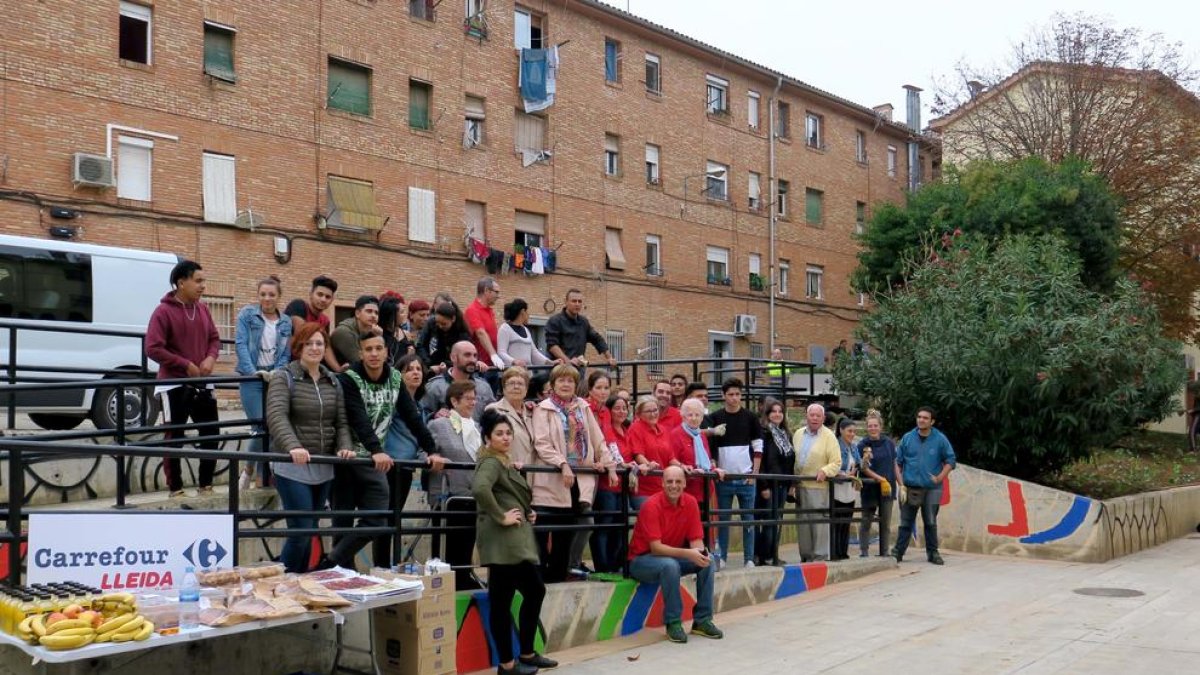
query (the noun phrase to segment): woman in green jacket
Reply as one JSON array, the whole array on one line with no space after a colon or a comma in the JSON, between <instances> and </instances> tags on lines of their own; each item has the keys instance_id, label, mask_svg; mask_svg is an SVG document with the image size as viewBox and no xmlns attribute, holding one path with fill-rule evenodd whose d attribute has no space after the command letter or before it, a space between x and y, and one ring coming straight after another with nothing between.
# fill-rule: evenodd
<instances>
[{"instance_id":1,"label":"woman in green jacket","mask_svg":"<svg viewBox=\"0 0 1200 675\"><path fill-rule=\"evenodd\" d=\"M537 546L532 529L536 516L531 504L532 494L530 488L509 455L513 434L511 423L502 413L488 408L481 418L481 428L484 444L480 451L471 489L477 505L478 546L481 564L488 568L488 593L491 608L489 626L498 653L499 675L531 675L541 669L555 668L558 663L534 651L534 644L545 588L540 572ZM512 618L510 609L517 590L522 596L518 630L520 649L519 660L512 653Z\"/></svg>"}]
</instances>

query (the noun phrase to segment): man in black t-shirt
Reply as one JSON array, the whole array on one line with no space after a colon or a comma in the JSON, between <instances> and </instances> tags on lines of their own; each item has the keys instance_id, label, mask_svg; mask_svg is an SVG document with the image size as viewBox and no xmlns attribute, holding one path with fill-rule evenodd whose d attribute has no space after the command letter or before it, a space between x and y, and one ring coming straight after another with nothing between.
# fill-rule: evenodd
<instances>
[{"instance_id":1,"label":"man in black t-shirt","mask_svg":"<svg viewBox=\"0 0 1200 675\"><path fill-rule=\"evenodd\" d=\"M724 433L711 440L718 467L729 474L758 474L763 450L762 429L755 415L741 405L744 383L738 378L728 378L722 385L724 407L710 414L709 419L714 427L724 427ZM718 509L731 509L736 496L739 510L753 509L755 500L755 478L731 477L716 484ZM754 567L754 526L743 524L743 555L745 567ZM724 566L728 556L729 528L725 526L718 529L721 565ZM754 519L752 514L743 514L738 517L744 523L750 523ZM722 516L721 520L730 520L729 516Z\"/></svg>"},{"instance_id":2,"label":"man in black t-shirt","mask_svg":"<svg viewBox=\"0 0 1200 675\"><path fill-rule=\"evenodd\" d=\"M327 337L331 334L330 319L325 313L332 304L338 287L336 280L324 275L319 275L313 279L308 300L298 298L291 301L284 310L284 314L290 317L294 335L304 323L315 322L320 324ZM340 367L330 345L326 348L325 364L336 372L340 372ZM292 359L298 359L300 354L293 352Z\"/></svg>"}]
</instances>

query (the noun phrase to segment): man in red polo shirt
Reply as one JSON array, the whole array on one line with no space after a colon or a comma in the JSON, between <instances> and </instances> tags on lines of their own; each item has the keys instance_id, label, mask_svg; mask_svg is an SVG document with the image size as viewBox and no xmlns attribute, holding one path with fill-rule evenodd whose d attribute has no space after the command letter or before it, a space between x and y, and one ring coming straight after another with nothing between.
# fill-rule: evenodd
<instances>
[{"instance_id":1,"label":"man in red polo shirt","mask_svg":"<svg viewBox=\"0 0 1200 675\"><path fill-rule=\"evenodd\" d=\"M485 362L499 370L504 370L504 363L497 353L496 346L498 342L498 328L493 307L500 296L499 284L490 276L484 276L477 283L477 294L475 300L465 309L464 316L480 362Z\"/></svg>"},{"instance_id":2,"label":"man in red polo shirt","mask_svg":"<svg viewBox=\"0 0 1200 675\"><path fill-rule=\"evenodd\" d=\"M630 547L630 575L640 582L660 585L663 599L663 613L668 639L674 642L687 643L687 636L682 625L682 602L679 579L686 574L696 573L696 602L691 632L712 639L722 639L723 633L712 621L714 567L703 542L703 532L698 502L691 495L685 494L686 476L679 466L670 466L663 473L663 491L651 496L639 511Z\"/></svg>"}]
</instances>

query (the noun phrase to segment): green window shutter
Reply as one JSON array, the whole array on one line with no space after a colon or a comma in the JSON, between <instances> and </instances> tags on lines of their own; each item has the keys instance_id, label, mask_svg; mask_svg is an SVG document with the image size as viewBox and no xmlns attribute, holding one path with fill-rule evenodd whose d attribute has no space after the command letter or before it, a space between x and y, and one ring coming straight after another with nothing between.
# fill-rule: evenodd
<instances>
[{"instance_id":1,"label":"green window shutter","mask_svg":"<svg viewBox=\"0 0 1200 675\"><path fill-rule=\"evenodd\" d=\"M328 107L362 115L371 115L370 92L370 73L369 69L347 63L330 60L328 71Z\"/></svg>"},{"instance_id":2,"label":"green window shutter","mask_svg":"<svg viewBox=\"0 0 1200 675\"><path fill-rule=\"evenodd\" d=\"M204 73L219 79L232 82L236 80L233 57L234 35L232 31L209 25L205 25L204 36Z\"/></svg>"},{"instance_id":3,"label":"green window shutter","mask_svg":"<svg viewBox=\"0 0 1200 675\"><path fill-rule=\"evenodd\" d=\"M410 128L426 130L431 129L430 112L431 87L427 84L422 82L410 81L409 100L409 116Z\"/></svg>"},{"instance_id":4,"label":"green window shutter","mask_svg":"<svg viewBox=\"0 0 1200 675\"><path fill-rule=\"evenodd\" d=\"M806 222L812 224L820 224L822 221L822 200L823 192L816 190L808 189L806 192Z\"/></svg>"}]
</instances>

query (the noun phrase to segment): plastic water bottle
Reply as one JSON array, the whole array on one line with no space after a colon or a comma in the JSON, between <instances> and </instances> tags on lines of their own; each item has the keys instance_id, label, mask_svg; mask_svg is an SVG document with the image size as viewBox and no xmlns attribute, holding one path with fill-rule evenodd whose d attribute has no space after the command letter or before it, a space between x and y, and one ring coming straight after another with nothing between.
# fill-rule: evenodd
<instances>
[{"instance_id":1,"label":"plastic water bottle","mask_svg":"<svg viewBox=\"0 0 1200 675\"><path fill-rule=\"evenodd\" d=\"M181 630L196 629L199 625L199 607L200 587L193 566L187 566L185 572L179 592L179 626Z\"/></svg>"}]
</instances>

